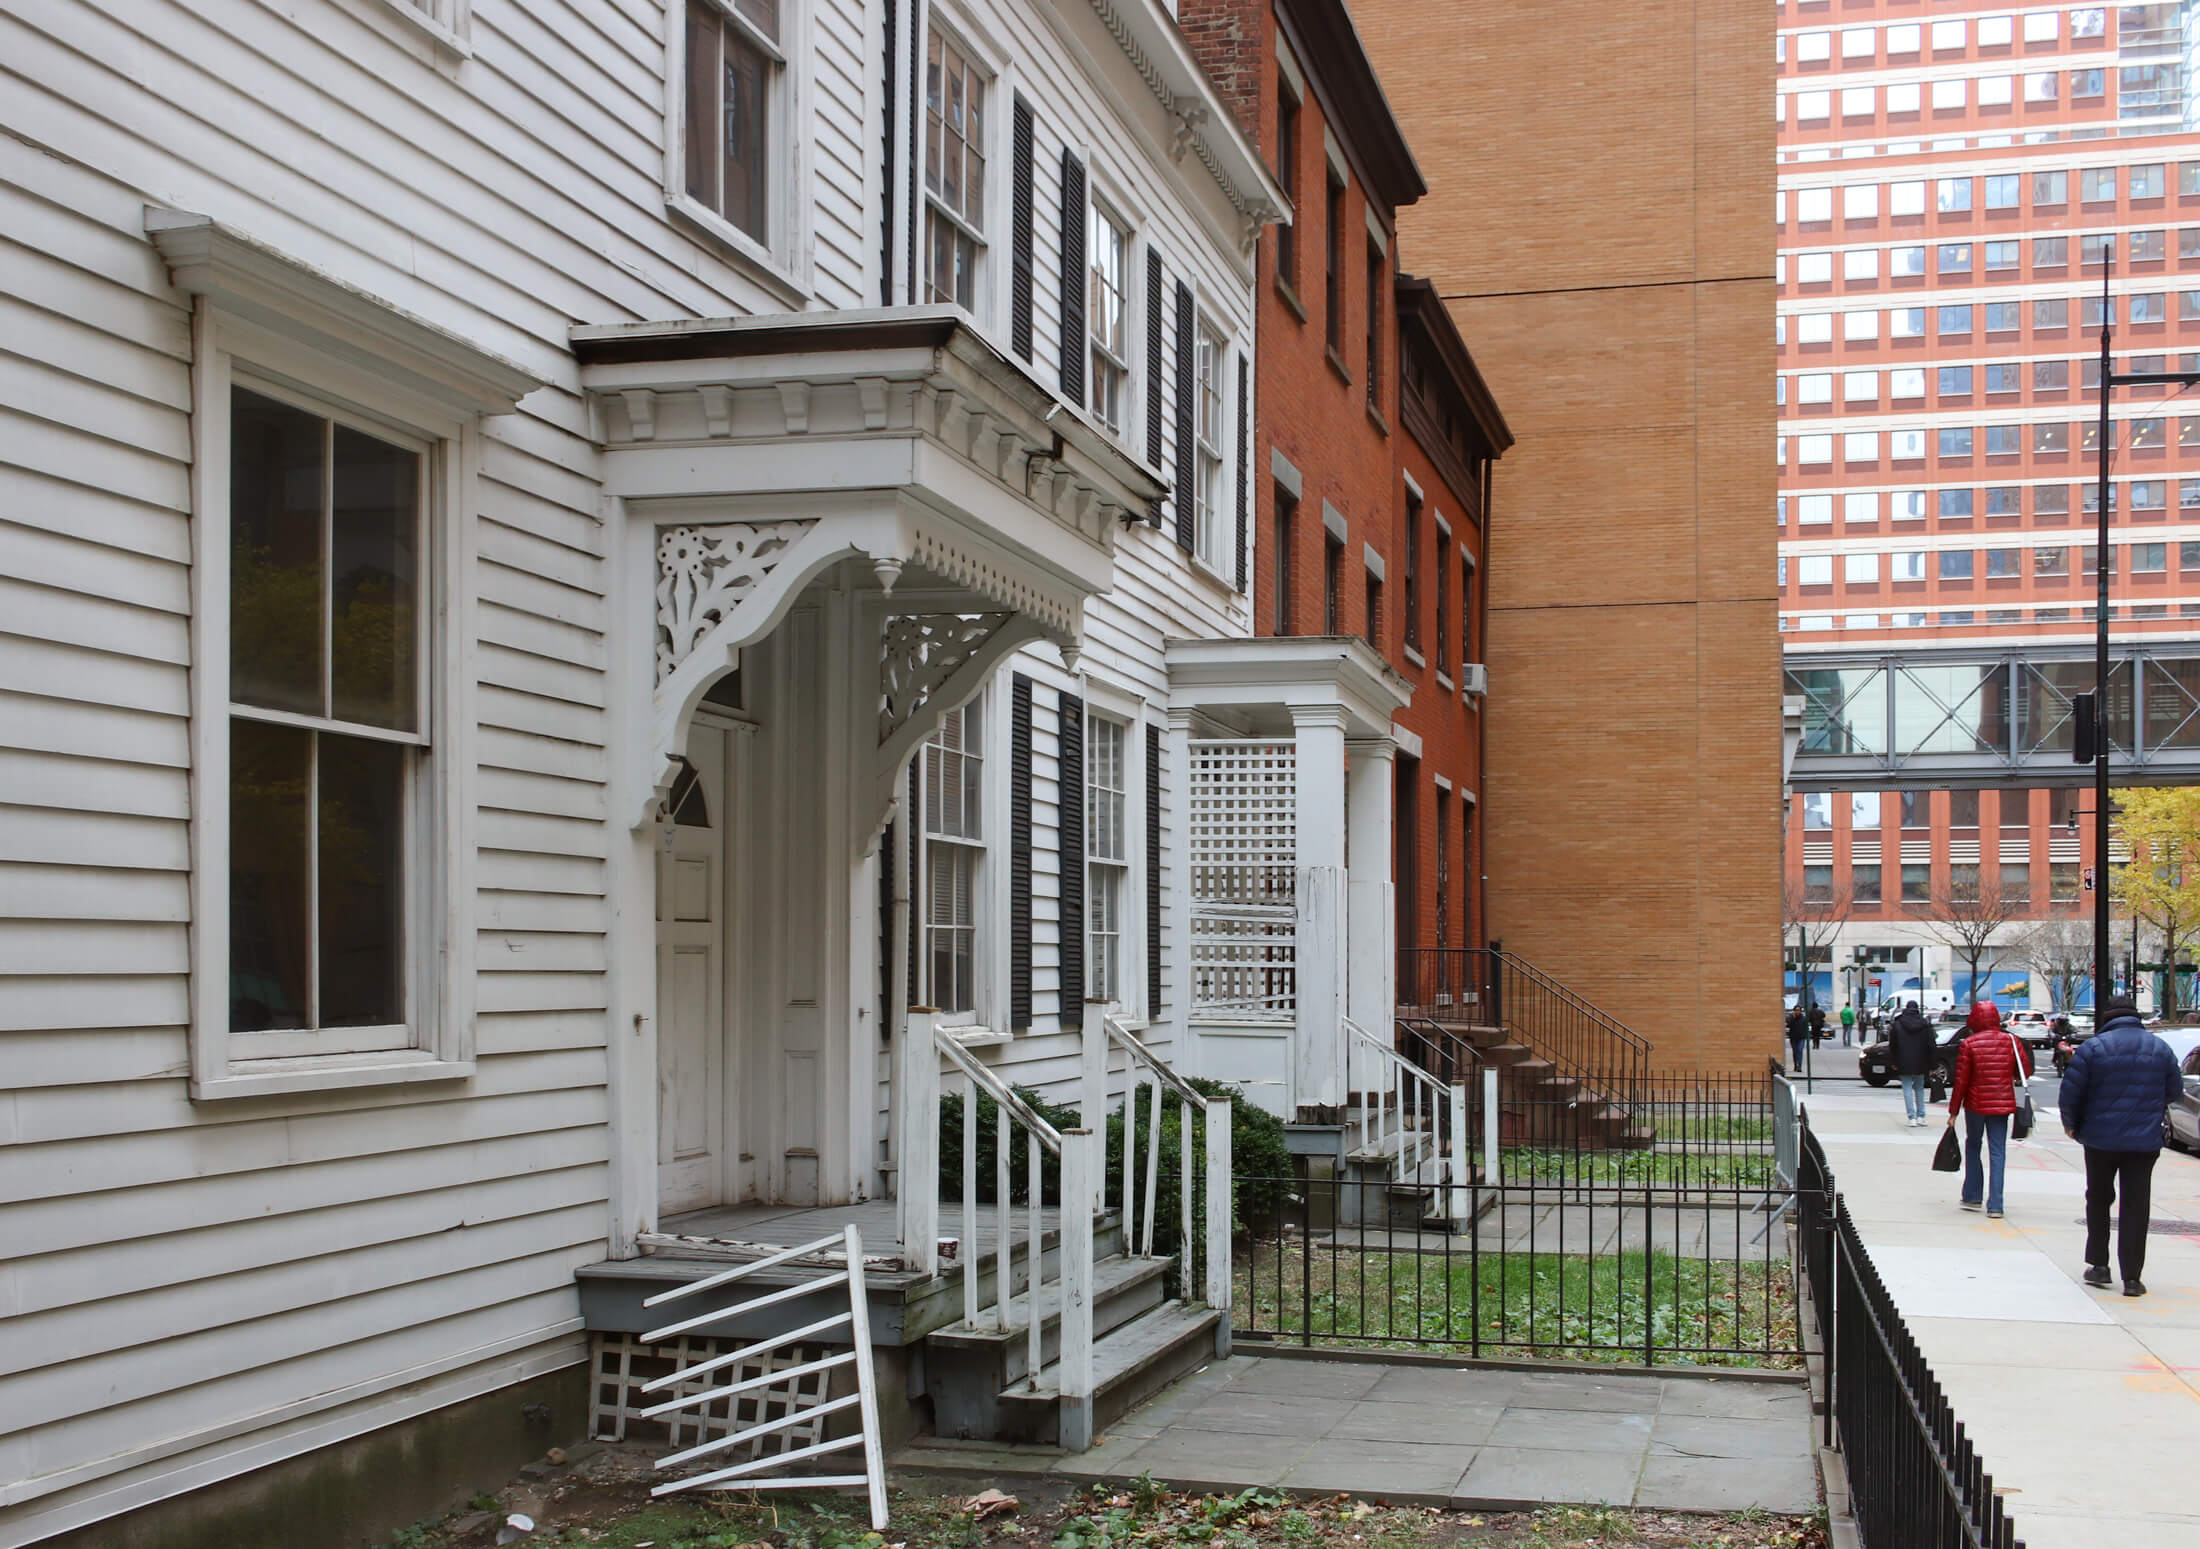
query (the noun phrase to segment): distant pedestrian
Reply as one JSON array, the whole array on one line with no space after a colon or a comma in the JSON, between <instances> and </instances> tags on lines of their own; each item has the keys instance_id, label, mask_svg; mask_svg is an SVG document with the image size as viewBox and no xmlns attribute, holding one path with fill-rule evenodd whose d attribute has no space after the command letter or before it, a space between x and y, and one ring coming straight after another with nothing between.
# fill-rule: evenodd
<instances>
[{"instance_id":1,"label":"distant pedestrian","mask_svg":"<svg viewBox=\"0 0 2200 1549\"><path fill-rule=\"evenodd\" d=\"M1808 1011L1808 1027L1810 1038L1813 1043L1822 1043L1826 1037L1827 1017L1823 1006L1813 1001Z\"/></svg>"},{"instance_id":2,"label":"distant pedestrian","mask_svg":"<svg viewBox=\"0 0 2200 1549\"><path fill-rule=\"evenodd\" d=\"M1934 1062L1938 1042L1932 1024L1913 999L1890 1020L1888 1033L1891 1061L1901 1083L1907 1121L1911 1127L1920 1127L1926 1123L1926 1077Z\"/></svg>"},{"instance_id":3,"label":"distant pedestrian","mask_svg":"<svg viewBox=\"0 0 2200 1549\"><path fill-rule=\"evenodd\" d=\"M2176 1057L2165 1041L2144 1028L2133 1000L2119 995L2104 1003L2102 1024L2094 1037L2078 1045L2060 1084L2061 1120L2066 1131L2084 1147L2087 1179L2084 1283L2098 1287L2109 1286L2108 1255L2109 1210L2118 1209L2117 1258L2126 1297L2146 1294L2142 1280L2151 1207L2151 1178L2163 1141L2163 1113L2168 1104L2182 1095L2182 1084Z\"/></svg>"},{"instance_id":4,"label":"distant pedestrian","mask_svg":"<svg viewBox=\"0 0 2200 1549\"><path fill-rule=\"evenodd\" d=\"M1839 1014L1842 1030L1841 1042L1844 1048L1851 1047L1858 1016L1852 1004L1844 1003Z\"/></svg>"},{"instance_id":5,"label":"distant pedestrian","mask_svg":"<svg viewBox=\"0 0 2200 1549\"><path fill-rule=\"evenodd\" d=\"M1803 1069L1805 1045L1809 1034L1807 1018L1800 1005L1789 1009L1786 1020L1786 1035L1791 1055L1791 1068L1799 1073Z\"/></svg>"},{"instance_id":6,"label":"distant pedestrian","mask_svg":"<svg viewBox=\"0 0 2200 1549\"><path fill-rule=\"evenodd\" d=\"M1983 1187L1985 1211L1990 1218L2001 1219L2007 1141L2011 1117L2017 1111L2017 1083L2031 1074L2029 1049L2003 1027L1997 1007L1982 1000L1973 1004L1957 1055L1955 1079L1950 1098L1948 1124L1952 1129L1959 1114L1967 1114L1964 1178L1960 1202L1963 1209L1979 1210ZM1982 1186L1982 1160L1988 1177Z\"/></svg>"}]
</instances>

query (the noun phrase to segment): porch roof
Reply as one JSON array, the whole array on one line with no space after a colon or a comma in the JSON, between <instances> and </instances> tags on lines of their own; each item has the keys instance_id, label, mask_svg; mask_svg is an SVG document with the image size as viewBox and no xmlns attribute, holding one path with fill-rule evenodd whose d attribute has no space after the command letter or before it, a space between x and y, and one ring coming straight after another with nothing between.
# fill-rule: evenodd
<instances>
[{"instance_id":1,"label":"porch roof","mask_svg":"<svg viewBox=\"0 0 2200 1549\"><path fill-rule=\"evenodd\" d=\"M1175 706L1234 712L1252 735L1283 735L1293 729L1292 711L1322 706L1338 707L1345 713L1347 737L1388 739L1392 734L1392 717L1411 702L1413 686L1358 636L1295 636L1173 640L1166 646L1171 698Z\"/></svg>"}]
</instances>

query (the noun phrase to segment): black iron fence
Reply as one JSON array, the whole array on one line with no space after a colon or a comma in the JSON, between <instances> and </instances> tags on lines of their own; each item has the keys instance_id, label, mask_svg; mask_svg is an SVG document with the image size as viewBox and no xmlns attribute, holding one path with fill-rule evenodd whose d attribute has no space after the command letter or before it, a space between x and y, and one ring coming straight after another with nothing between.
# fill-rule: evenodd
<instances>
[{"instance_id":1,"label":"black iron fence","mask_svg":"<svg viewBox=\"0 0 2200 1549\"><path fill-rule=\"evenodd\" d=\"M2022 1542L1971 1442L1873 1265L1835 1183L1821 1146L1805 1124L1801 1133L1797 1202L1797 1247L1816 1317L1830 1393L1826 1440L1837 1445L1845 1462L1852 1511L1866 1549L2021 1549Z\"/></svg>"},{"instance_id":2,"label":"black iron fence","mask_svg":"<svg viewBox=\"0 0 2200 1549\"><path fill-rule=\"evenodd\" d=\"M1568 1181L1415 1189L1389 1180L1263 1180L1286 1194L1282 1210L1243 1235L1237 1252L1232 1322L1237 1339L1342 1348L1405 1346L1431 1353L1636 1363L1792 1367L1800 1364L1793 1282L1785 1231L1767 1214L1775 1196L1763 1186L1630 1186Z\"/></svg>"}]
</instances>

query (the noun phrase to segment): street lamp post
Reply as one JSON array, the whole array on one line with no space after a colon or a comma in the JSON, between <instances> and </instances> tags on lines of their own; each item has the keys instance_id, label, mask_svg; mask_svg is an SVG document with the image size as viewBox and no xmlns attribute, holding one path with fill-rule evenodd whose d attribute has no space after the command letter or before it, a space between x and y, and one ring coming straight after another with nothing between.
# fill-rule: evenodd
<instances>
[{"instance_id":1,"label":"street lamp post","mask_svg":"<svg viewBox=\"0 0 2200 1549\"><path fill-rule=\"evenodd\" d=\"M2089 753L2094 766L2095 842L2094 1002L2096 1018L2113 988L2110 930L2109 846L2110 842L2109 759L2111 744L2109 710L2110 534L2111 399L2115 385L2200 385L2200 371L2114 374L2111 367L2112 310L2110 287L2114 253L2112 237L2102 239L2103 282L2099 366L2100 394L2097 440L2096 681L2091 714L2092 746L2079 745L2081 759Z\"/></svg>"}]
</instances>

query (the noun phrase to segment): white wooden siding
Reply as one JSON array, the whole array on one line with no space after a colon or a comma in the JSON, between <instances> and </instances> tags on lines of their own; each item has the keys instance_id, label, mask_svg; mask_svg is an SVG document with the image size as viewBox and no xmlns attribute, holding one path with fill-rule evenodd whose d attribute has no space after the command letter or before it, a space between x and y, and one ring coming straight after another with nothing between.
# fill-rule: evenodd
<instances>
[{"instance_id":1,"label":"white wooden siding","mask_svg":"<svg viewBox=\"0 0 2200 1549\"><path fill-rule=\"evenodd\" d=\"M146 0L130 7L55 0L0 13L0 394L0 1071L0 1549L579 1359L572 1269L606 1252L607 678L611 603L596 455L565 336L573 324L779 310L779 300L664 209L661 0L473 0L470 59L443 59L364 0ZM200 212L528 368L551 385L485 428L463 521L475 524L477 726L438 728L436 755L477 767L477 1074L467 1082L193 1104L187 1086L190 318L141 230L147 204ZM1220 197L1195 162L1170 163L1151 99L1085 7L1068 7L1071 43L1037 5L978 7L1036 112L1034 369L1050 381L1058 362L1057 175L1065 137L1115 182L1153 191L1142 232L1251 340L1250 282L1212 224ZM881 14L875 0L814 0L804 124L814 166L802 242L816 306L871 306L877 300ZM1164 638L1245 632L1244 601L1192 575L1166 534L1135 527L1117 541L1118 592L1088 611L1088 663L1162 704ZM1042 1022L1008 1054L1046 1084L1067 1079L1075 1043L1058 1028L1052 716L1041 715L1034 963ZM1071 684L1048 652L1021 661L1052 692ZM997 103L994 177L1006 177L1007 91ZM1144 396L1133 392L1125 428L1143 437Z\"/></svg>"}]
</instances>

